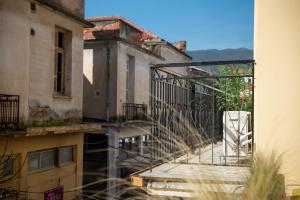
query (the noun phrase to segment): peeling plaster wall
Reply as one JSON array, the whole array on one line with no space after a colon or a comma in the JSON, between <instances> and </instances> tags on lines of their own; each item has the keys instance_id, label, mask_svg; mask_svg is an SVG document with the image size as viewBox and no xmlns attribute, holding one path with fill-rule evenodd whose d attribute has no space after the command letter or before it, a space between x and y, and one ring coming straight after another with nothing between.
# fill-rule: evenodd
<instances>
[{"instance_id":1,"label":"peeling plaster wall","mask_svg":"<svg viewBox=\"0 0 300 200\"><path fill-rule=\"evenodd\" d=\"M38 6L36 13L31 14L31 28L34 29L35 35L30 37L30 68L29 91L29 95L30 121L49 120L80 120L82 113L82 64L83 60L82 55L83 50L82 31L82 26L71 19L58 14L53 14L53 12L47 8L42 6ZM71 97L54 97L54 82L55 60L55 27L61 27L72 32L71 63Z\"/></svg>"},{"instance_id":2,"label":"peeling plaster wall","mask_svg":"<svg viewBox=\"0 0 300 200\"><path fill-rule=\"evenodd\" d=\"M72 19L65 16L39 4L35 12L31 12L30 1L20 0L1 0L0 5L0 92L3 94L20 95L20 122L25 124L35 121L60 120L80 120L82 115L82 53L83 49L82 32L82 26ZM72 32L72 72L71 81L72 89L70 98L57 98L53 97L55 57L55 25L64 28Z\"/></svg>"}]
</instances>

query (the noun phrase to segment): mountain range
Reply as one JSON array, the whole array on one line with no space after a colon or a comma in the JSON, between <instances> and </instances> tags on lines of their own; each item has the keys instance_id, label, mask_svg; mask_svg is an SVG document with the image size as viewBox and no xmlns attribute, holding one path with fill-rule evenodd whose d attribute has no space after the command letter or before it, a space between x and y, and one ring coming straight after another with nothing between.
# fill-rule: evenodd
<instances>
[{"instance_id":1,"label":"mountain range","mask_svg":"<svg viewBox=\"0 0 300 200\"><path fill-rule=\"evenodd\" d=\"M192 61L196 62L205 61L219 61L238 60L246 60L253 59L253 50L251 49L243 48L240 48L236 49L227 49L219 50L215 49L203 50L195 50L186 52L194 59Z\"/></svg>"}]
</instances>

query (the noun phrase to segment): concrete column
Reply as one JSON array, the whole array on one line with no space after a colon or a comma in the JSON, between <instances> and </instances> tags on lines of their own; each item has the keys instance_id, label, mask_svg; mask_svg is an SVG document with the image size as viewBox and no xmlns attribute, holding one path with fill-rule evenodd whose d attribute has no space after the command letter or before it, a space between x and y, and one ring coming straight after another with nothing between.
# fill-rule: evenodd
<instances>
[{"instance_id":1,"label":"concrete column","mask_svg":"<svg viewBox=\"0 0 300 200\"><path fill-rule=\"evenodd\" d=\"M137 144L138 148L138 153L141 155L143 155L144 151L143 146L143 136L137 136L135 139L135 143Z\"/></svg>"},{"instance_id":2,"label":"concrete column","mask_svg":"<svg viewBox=\"0 0 300 200\"><path fill-rule=\"evenodd\" d=\"M107 163L108 171L108 196L111 197L117 192L116 184L117 184L116 178L118 178L118 171L117 160L119 155L118 144L119 140L118 137L117 130L113 128L108 128L108 133L107 131L108 137L108 146L109 144L108 151L108 165Z\"/></svg>"}]
</instances>

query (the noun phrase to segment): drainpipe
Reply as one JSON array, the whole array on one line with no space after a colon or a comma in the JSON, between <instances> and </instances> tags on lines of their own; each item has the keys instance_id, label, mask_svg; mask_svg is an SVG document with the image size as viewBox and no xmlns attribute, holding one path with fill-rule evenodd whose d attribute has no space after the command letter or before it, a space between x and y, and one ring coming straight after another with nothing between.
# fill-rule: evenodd
<instances>
[{"instance_id":1,"label":"drainpipe","mask_svg":"<svg viewBox=\"0 0 300 200\"><path fill-rule=\"evenodd\" d=\"M109 43L107 43L106 46L106 61L107 79L106 97L106 120L108 123L110 116L110 106L111 108L110 103L110 52Z\"/></svg>"}]
</instances>

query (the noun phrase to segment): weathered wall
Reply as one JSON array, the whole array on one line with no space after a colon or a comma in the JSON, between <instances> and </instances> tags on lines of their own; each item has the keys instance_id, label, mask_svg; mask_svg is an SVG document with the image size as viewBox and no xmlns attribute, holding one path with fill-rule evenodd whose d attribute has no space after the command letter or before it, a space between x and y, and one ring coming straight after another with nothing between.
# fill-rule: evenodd
<instances>
[{"instance_id":1,"label":"weathered wall","mask_svg":"<svg viewBox=\"0 0 300 200\"><path fill-rule=\"evenodd\" d=\"M42 6L38 6L36 12L31 14L31 22L30 26L34 30L35 34L30 37L30 69L29 92L29 104L31 121L39 120L39 118L44 118L45 120L58 119L81 119L82 113L82 70L83 56L82 26L69 18L64 17L63 15L55 14L50 10ZM55 60L55 26L61 27L72 32L71 57L71 97L60 97L54 96L54 82Z\"/></svg>"},{"instance_id":2,"label":"weathered wall","mask_svg":"<svg viewBox=\"0 0 300 200\"><path fill-rule=\"evenodd\" d=\"M83 117L90 118L106 120L107 114L107 108L109 108L110 116L116 116L116 95L117 87L116 82L117 71L116 73L117 65L117 47L116 42L86 42L85 46L84 55L84 80ZM109 93L107 90L108 82L110 82ZM108 80L108 68L110 69L109 73L110 78Z\"/></svg>"},{"instance_id":3,"label":"weathered wall","mask_svg":"<svg viewBox=\"0 0 300 200\"><path fill-rule=\"evenodd\" d=\"M109 96L110 110L109 117L115 117L123 114L123 104L126 103L126 73L128 55L135 57L135 81L133 91L134 89L134 102L127 102L127 103L148 104L149 106L150 84L150 67L152 64L176 62L186 62L190 60L177 51L167 46L162 46L162 55L166 60L145 52L134 45L122 41L118 41L113 46L109 44L110 52L110 83ZM107 59L107 46L106 42L96 41L85 41L84 66L84 100L83 116L89 118L102 119L106 120L107 100ZM186 74L186 68L182 69L174 68L173 70L179 73Z\"/></svg>"},{"instance_id":4,"label":"weathered wall","mask_svg":"<svg viewBox=\"0 0 300 200\"><path fill-rule=\"evenodd\" d=\"M294 184L300 184L300 172L299 168L300 164L300 142L299 117L300 109L299 105L300 99L300 80L299 76L300 72L299 62L300 48L300 25L299 21L300 17L300 0L294 0L284 1L280 0L255 0L255 29L254 56L257 64L255 67L255 141L258 152L269 153L274 150L283 155L282 166L281 172L285 175L285 180L287 185ZM288 194L292 192L293 187L288 187ZM300 190L298 192L300 196Z\"/></svg>"},{"instance_id":5,"label":"weathered wall","mask_svg":"<svg viewBox=\"0 0 300 200\"><path fill-rule=\"evenodd\" d=\"M20 155L19 162L17 168L18 170L23 165L22 169L19 175L22 179L19 178L15 179L11 182L5 184L4 187L11 186L16 189L29 192L43 192L60 186L64 186L64 190L66 191L82 186L83 158L83 133L74 133L70 134L60 135L52 136L54 135L46 136L26 137L9 138L7 153L9 156L11 153ZM47 149L66 146L70 146L75 144L76 148L75 157L75 161L76 162L59 167L38 172L27 173L27 158L26 156L28 152ZM75 192L68 192L64 194L64 199L70 200L75 198L75 196L80 194L80 189ZM27 197L28 199L37 200L43 199L43 193L29 193ZM6 139L2 137L0 140L0 152L3 152L6 145Z\"/></svg>"},{"instance_id":6,"label":"weathered wall","mask_svg":"<svg viewBox=\"0 0 300 200\"><path fill-rule=\"evenodd\" d=\"M20 95L20 117L21 121L26 121L28 117L28 102L29 72L29 57L30 51L29 47L30 39L30 28L29 13L30 7L28 2L23 0L1 0L0 3L0 93L5 94L16 95Z\"/></svg>"},{"instance_id":7,"label":"weathered wall","mask_svg":"<svg viewBox=\"0 0 300 200\"><path fill-rule=\"evenodd\" d=\"M66 10L77 16L82 17L84 16L84 0L49 0L61 6Z\"/></svg>"},{"instance_id":8,"label":"weathered wall","mask_svg":"<svg viewBox=\"0 0 300 200\"><path fill-rule=\"evenodd\" d=\"M181 63L190 61L190 59L185 56L181 53L174 49L168 45L162 45L161 48L161 56L167 59L163 62L166 63ZM184 68L168 68L168 69L176 72L182 74L186 74L186 68L182 67Z\"/></svg>"},{"instance_id":9,"label":"weathered wall","mask_svg":"<svg viewBox=\"0 0 300 200\"><path fill-rule=\"evenodd\" d=\"M145 104L149 104L150 80L150 65L156 63L162 62L162 60L158 58L151 55L145 53L127 44L122 42L118 42L118 84L118 88L117 103L118 101L117 109L119 114L122 114L123 111L122 108L123 103L126 103L126 74L127 60L127 56L135 56L135 74L134 95L134 102L127 102L130 103Z\"/></svg>"},{"instance_id":10,"label":"weathered wall","mask_svg":"<svg viewBox=\"0 0 300 200\"><path fill-rule=\"evenodd\" d=\"M46 121L54 119L64 119L77 120L81 119L82 113L82 52L83 48L82 33L82 26L72 19L58 13L54 13L52 10L45 6L37 5L37 10L31 13L30 6L30 1L18 0L14 1L8 0L2 0L0 3L0 50L0 93L9 94L20 95L21 104L20 105L20 121L24 123L36 121ZM53 96L55 60L55 25L64 28L72 32L72 58L71 87L72 89L70 98L57 98Z\"/></svg>"}]
</instances>

